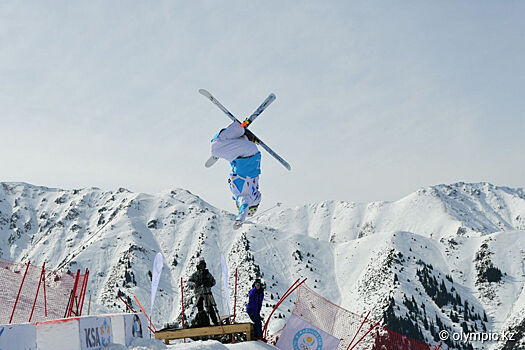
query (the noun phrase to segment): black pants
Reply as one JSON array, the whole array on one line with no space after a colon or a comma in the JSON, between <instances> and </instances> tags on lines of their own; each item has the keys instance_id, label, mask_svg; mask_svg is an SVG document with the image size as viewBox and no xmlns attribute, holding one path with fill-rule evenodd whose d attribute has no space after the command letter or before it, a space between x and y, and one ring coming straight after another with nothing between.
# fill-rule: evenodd
<instances>
[{"instance_id":1,"label":"black pants","mask_svg":"<svg viewBox=\"0 0 525 350\"><path fill-rule=\"evenodd\" d=\"M204 295L199 297L197 303L197 307L198 311L200 311L204 310L204 303L206 306L206 310L211 320L214 325L218 325L219 324L217 318L217 316L215 312L214 301L210 299L213 298L209 295Z\"/></svg>"},{"instance_id":2,"label":"black pants","mask_svg":"<svg viewBox=\"0 0 525 350\"><path fill-rule=\"evenodd\" d=\"M262 337L262 320L260 314L256 313L247 313L254 324L254 335L257 339L258 338Z\"/></svg>"}]
</instances>

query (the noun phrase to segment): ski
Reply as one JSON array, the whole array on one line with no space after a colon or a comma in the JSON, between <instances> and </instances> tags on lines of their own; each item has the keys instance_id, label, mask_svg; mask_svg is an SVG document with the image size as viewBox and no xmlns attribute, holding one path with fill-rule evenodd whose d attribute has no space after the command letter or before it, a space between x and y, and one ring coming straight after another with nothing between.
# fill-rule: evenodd
<instances>
[{"instance_id":1,"label":"ski","mask_svg":"<svg viewBox=\"0 0 525 350\"><path fill-rule=\"evenodd\" d=\"M290 164L281 157L274 151L255 135L251 131L251 130L246 129L244 134L251 134L255 140L255 143L263 148L289 171L291 170L291 168Z\"/></svg>"},{"instance_id":2,"label":"ski","mask_svg":"<svg viewBox=\"0 0 525 350\"><path fill-rule=\"evenodd\" d=\"M245 127L252 123L276 98L276 96L272 93L269 95L250 117L249 117L242 123L226 108L205 89L200 89L199 92L213 103L227 115L232 121L236 121L240 123Z\"/></svg>"},{"instance_id":3,"label":"ski","mask_svg":"<svg viewBox=\"0 0 525 350\"><path fill-rule=\"evenodd\" d=\"M281 157L268 146L259 138L249 130L245 127L245 133L248 137L253 139L256 144L260 145L272 156L279 162L288 170L292 170L290 164ZM203 95L225 113L232 121L236 121L242 124L235 116L205 89L199 89L199 93ZM269 104L275 100L275 94L270 94L266 100L261 105L247 120L251 119L252 121L260 115Z\"/></svg>"},{"instance_id":4,"label":"ski","mask_svg":"<svg viewBox=\"0 0 525 350\"><path fill-rule=\"evenodd\" d=\"M219 158L212 156L206 161L205 166L207 168L208 168L212 166L217 162Z\"/></svg>"},{"instance_id":5,"label":"ski","mask_svg":"<svg viewBox=\"0 0 525 350\"><path fill-rule=\"evenodd\" d=\"M272 93L271 93L256 110L252 115L245 120L243 121L242 126L246 128L276 99L276 96Z\"/></svg>"},{"instance_id":6,"label":"ski","mask_svg":"<svg viewBox=\"0 0 525 350\"><path fill-rule=\"evenodd\" d=\"M230 112L217 100L206 90L204 89L199 89L199 93L200 93L208 99L226 114L232 121L236 121L240 123L242 123Z\"/></svg>"}]
</instances>

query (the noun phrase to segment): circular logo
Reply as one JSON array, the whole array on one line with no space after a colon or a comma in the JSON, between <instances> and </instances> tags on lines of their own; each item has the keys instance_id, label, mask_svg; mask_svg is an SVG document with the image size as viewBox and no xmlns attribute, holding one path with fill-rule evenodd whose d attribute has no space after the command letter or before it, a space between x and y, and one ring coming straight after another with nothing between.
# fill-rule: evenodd
<instances>
[{"instance_id":1,"label":"circular logo","mask_svg":"<svg viewBox=\"0 0 525 350\"><path fill-rule=\"evenodd\" d=\"M305 328L297 332L293 340L293 346L294 350L321 350L323 345L322 337L319 332L314 329L309 328Z\"/></svg>"}]
</instances>

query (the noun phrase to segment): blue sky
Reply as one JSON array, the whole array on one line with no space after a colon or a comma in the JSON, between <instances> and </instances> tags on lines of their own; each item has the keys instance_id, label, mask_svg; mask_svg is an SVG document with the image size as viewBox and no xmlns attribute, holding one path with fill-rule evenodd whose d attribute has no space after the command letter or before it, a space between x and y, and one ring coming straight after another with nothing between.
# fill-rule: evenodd
<instances>
[{"instance_id":1,"label":"blue sky","mask_svg":"<svg viewBox=\"0 0 525 350\"><path fill-rule=\"evenodd\" d=\"M513 187L525 186L525 97L525 45L524 2L514 1L329 1L156 1L0 2L0 180L19 181L59 188L99 187L110 190L123 186L133 191L153 193L175 187L186 188L218 207L233 210L227 183L228 166L224 161L209 169L202 167L209 154L209 139L229 121L220 111L197 92L200 87L208 90L241 119L250 114L271 91L278 98L250 129L293 165L290 173L263 152L262 197L266 207L278 201L290 206L329 199L352 201L395 200L421 187L442 183L486 181Z\"/></svg>"}]
</instances>

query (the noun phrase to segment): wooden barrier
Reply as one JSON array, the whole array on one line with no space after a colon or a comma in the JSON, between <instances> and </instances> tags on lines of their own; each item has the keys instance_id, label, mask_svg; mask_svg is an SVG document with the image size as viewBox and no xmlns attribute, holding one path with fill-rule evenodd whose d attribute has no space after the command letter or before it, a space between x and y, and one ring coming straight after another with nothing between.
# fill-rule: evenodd
<instances>
[{"instance_id":1,"label":"wooden barrier","mask_svg":"<svg viewBox=\"0 0 525 350\"><path fill-rule=\"evenodd\" d=\"M246 337L247 341L251 341L253 332L253 323L237 323L239 324L193 328L182 329L164 330L160 330L155 333L155 339L164 340L165 345L169 345L170 340L186 338L199 337L214 335L241 333L246 333Z\"/></svg>"}]
</instances>

